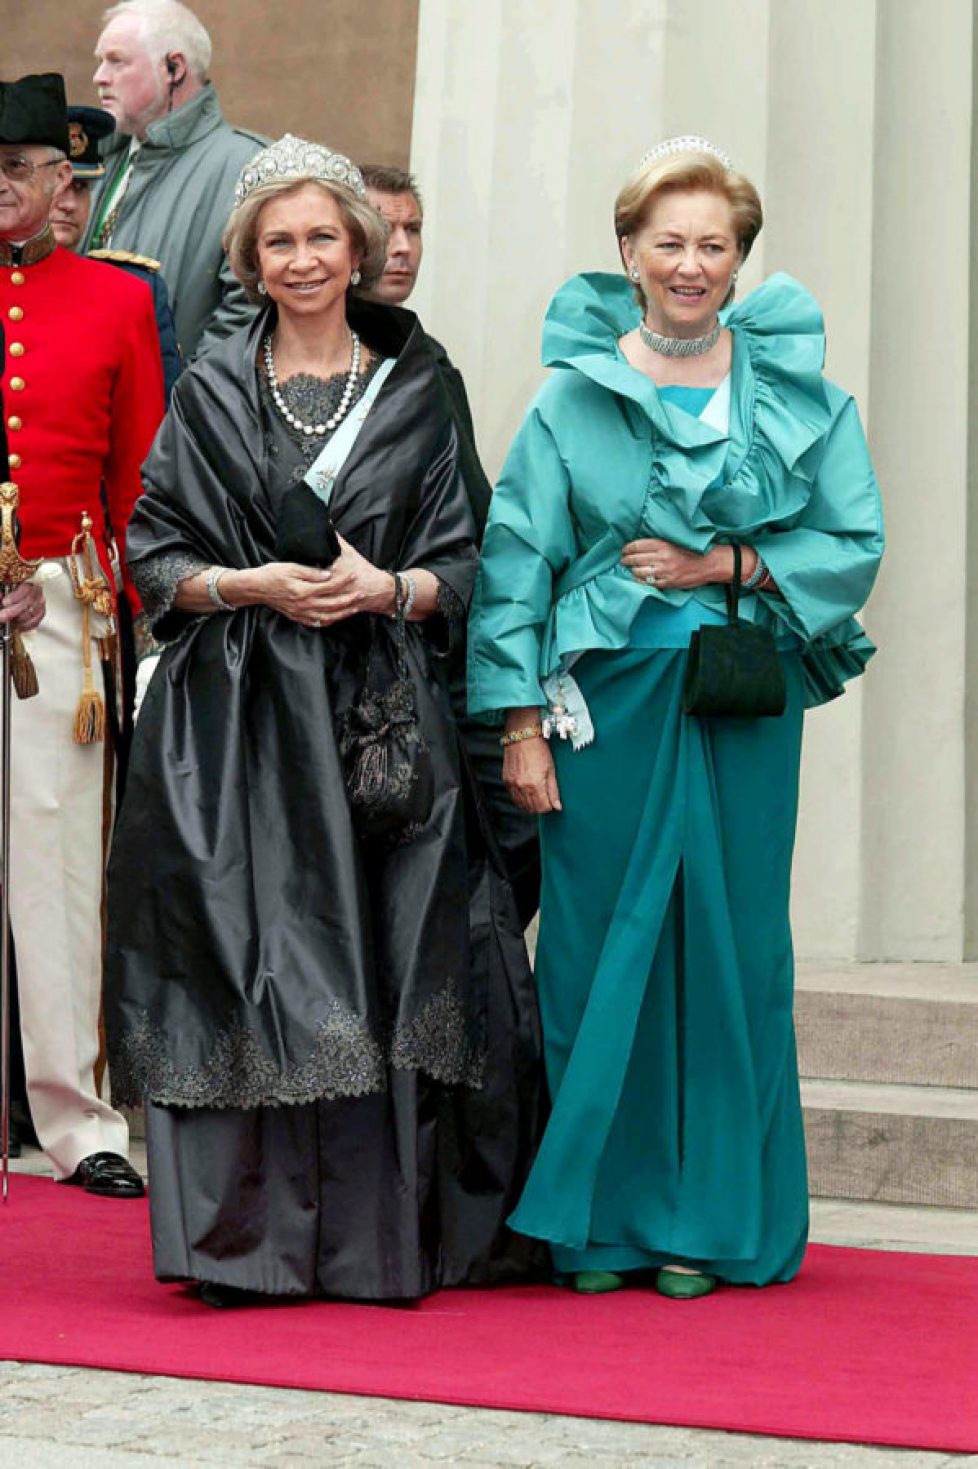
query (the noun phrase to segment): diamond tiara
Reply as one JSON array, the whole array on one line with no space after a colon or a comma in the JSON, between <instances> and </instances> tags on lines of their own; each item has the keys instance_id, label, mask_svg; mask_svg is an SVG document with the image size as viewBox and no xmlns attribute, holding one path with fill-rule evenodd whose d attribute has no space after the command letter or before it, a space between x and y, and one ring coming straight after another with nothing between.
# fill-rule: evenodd
<instances>
[{"instance_id":1,"label":"diamond tiara","mask_svg":"<svg viewBox=\"0 0 978 1469\"><path fill-rule=\"evenodd\" d=\"M239 207L253 190L263 184L279 180L311 179L339 183L349 188L360 198L366 198L366 191L360 171L347 156L329 149L326 145L310 142L290 134L284 136L260 152L244 166L235 185L234 206Z\"/></svg>"},{"instance_id":2,"label":"diamond tiara","mask_svg":"<svg viewBox=\"0 0 978 1469\"><path fill-rule=\"evenodd\" d=\"M643 169L653 162L671 155L683 153L706 153L718 159L726 169L733 170L733 163L728 154L707 140L697 135L683 135L668 139L656 145L643 156L638 169Z\"/></svg>"}]
</instances>

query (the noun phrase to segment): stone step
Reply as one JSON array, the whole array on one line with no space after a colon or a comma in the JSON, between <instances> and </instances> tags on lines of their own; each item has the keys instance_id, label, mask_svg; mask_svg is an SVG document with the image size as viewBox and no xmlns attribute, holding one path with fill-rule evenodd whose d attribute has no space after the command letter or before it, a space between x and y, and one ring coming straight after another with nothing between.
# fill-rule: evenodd
<instances>
[{"instance_id":1,"label":"stone step","mask_svg":"<svg viewBox=\"0 0 978 1469\"><path fill-rule=\"evenodd\" d=\"M811 1193L816 1197L978 1209L978 1090L806 1079L802 1082Z\"/></svg>"},{"instance_id":2,"label":"stone step","mask_svg":"<svg viewBox=\"0 0 978 1469\"><path fill-rule=\"evenodd\" d=\"M902 964L852 964L832 968L802 962L798 967L795 1014L802 1077L944 1087L978 1089L978 965Z\"/></svg>"},{"instance_id":3,"label":"stone step","mask_svg":"<svg viewBox=\"0 0 978 1469\"><path fill-rule=\"evenodd\" d=\"M978 1210L954 1209L909 1205L869 1203L864 1201L814 1198L811 1202L811 1238L813 1242L849 1247L939 1254L978 1255Z\"/></svg>"}]
</instances>

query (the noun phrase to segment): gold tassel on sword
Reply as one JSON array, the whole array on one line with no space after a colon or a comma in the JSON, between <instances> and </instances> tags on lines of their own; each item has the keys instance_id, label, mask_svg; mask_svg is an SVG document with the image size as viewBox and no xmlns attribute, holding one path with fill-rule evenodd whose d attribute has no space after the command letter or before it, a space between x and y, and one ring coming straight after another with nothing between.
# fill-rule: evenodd
<instances>
[{"instance_id":1,"label":"gold tassel on sword","mask_svg":"<svg viewBox=\"0 0 978 1469\"><path fill-rule=\"evenodd\" d=\"M29 697L38 692L36 671L20 636L7 622L0 626L2 721L0 728L0 871L2 875L2 897L0 901L0 1064L2 1068L2 1097L0 1101L0 1170L2 1174L2 1198L5 1203L8 1195L10 1126L10 852L11 686L20 697ZM25 560L18 551L19 530L17 515L19 492L16 484L5 482L0 485L0 586L4 595L33 576L41 562Z\"/></svg>"},{"instance_id":2,"label":"gold tassel on sword","mask_svg":"<svg viewBox=\"0 0 978 1469\"><path fill-rule=\"evenodd\" d=\"M94 549L92 534L93 522L87 511L82 514L81 529L73 541L68 566L76 598L82 605L82 632L83 686L73 726L73 741L78 744L90 744L104 740L106 717L104 698L95 685L92 667L91 611L112 622L113 598Z\"/></svg>"}]
</instances>

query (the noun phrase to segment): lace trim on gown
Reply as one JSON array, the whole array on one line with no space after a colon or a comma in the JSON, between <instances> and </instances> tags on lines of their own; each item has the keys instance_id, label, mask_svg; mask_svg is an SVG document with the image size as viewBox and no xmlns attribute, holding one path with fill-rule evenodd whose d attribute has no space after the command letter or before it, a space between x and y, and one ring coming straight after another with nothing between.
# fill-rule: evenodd
<instances>
[{"instance_id":1,"label":"lace trim on gown","mask_svg":"<svg viewBox=\"0 0 978 1469\"><path fill-rule=\"evenodd\" d=\"M421 1071L442 1084L480 1088L485 1080L486 1052L484 1040L472 1036L455 980L450 977L440 991L430 997L410 1023L397 1024L384 1040L375 1037L365 1021L334 999L320 1023L314 1047L304 1059L280 1064L269 1055L260 1035L241 1024L225 1029L215 1041L207 1059L182 1067L172 1061L163 1033L146 1013L127 1029L113 1055L113 1096L119 1104L136 1106L148 1100L158 1105L197 1108L248 1108L272 1105L302 1105L313 1102L386 1091L388 1070Z\"/></svg>"},{"instance_id":2,"label":"lace trim on gown","mask_svg":"<svg viewBox=\"0 0 978 1469\"><path fill-rule=\"evenodd\" d=\"M207 569L211 564L192 552L170 551L142 559L131 567L132 578L140 597L144 611L150 623L158 622L171 608L180 582Z\"/></svg>"}]
</instances>

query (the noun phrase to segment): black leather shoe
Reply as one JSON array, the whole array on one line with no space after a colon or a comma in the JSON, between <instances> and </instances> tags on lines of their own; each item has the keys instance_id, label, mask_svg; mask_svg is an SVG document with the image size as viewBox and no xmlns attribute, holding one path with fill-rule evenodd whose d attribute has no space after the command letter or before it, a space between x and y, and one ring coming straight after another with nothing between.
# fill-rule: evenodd
<instances>
[{"instance_id":1,"label":"black leather shoe","mask_svg":"<svg viewBox=\"0 0 978 1469\"><path fill-rule=\"evenodd\" d=\"M81 1161L72 1175L61 1181L66 1184L79 1186L89 1193L114 1198L138 1198L144 1195L145 1189L141 1178L124 1157L109 1151L102 1151L88 1156Z\"/></svg>"},{"instance_id":2,"label":"black leather shoe","mask_svg":"<svg viewBox=\"0 0 978 1469\"><path fill-rule=\"evenodd\" d=\"M262 1298L256 1293L245 1289L205 1281L198 1284L198 1295L201 1302L213 1308L230 1309L260 1304Z\"/></svg>"}]
</instances>

